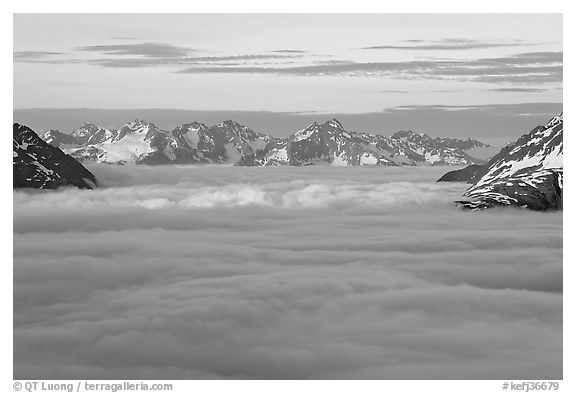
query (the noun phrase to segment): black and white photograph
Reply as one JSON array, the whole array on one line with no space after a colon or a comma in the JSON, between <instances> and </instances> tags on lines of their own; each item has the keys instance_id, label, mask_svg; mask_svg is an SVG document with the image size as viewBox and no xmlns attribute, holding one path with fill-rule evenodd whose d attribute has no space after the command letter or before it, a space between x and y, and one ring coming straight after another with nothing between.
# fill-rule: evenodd
<instances>
[{"instance_id":1,"label":"black and white photograph","mask_svg":"<svg viewBox=\"0 0 576 393\"><path fill-rule=\"evenodd\" d=\"M114 381L132 381L142 388L147 380L377 380L381 381L498 380L490 391L525 390L527 381L540 384L538 390L559 391L564 377L563 296L563 13L351 13L221 13L27 13L13 13L12 90L13 141L12 240L12 349L14 390L32 391L26 381L42 381L43 390L91 391L86 381Z\"/></svg>"}]
</instances>

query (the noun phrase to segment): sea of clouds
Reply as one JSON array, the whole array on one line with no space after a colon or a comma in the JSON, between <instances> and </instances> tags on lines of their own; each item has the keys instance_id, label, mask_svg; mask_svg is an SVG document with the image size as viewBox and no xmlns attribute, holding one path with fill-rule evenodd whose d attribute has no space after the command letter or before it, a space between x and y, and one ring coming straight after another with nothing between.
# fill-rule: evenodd
<instances>
[{"instance_id":1,"label":"sea of clouds","mask_svg":"<svg viewBox=\"0 0 576 393\"><path fill-rule=\"evenodd\" d=\"M447 168L304 167L268 168L97 165L89 167L102 185L98 190L14 191L14 379L194 379L198 378L305 379L562 379L562 214L511 209L465 212L453 206L467 185L456 183L434 183Z\"/></svg>"}]
</instances>

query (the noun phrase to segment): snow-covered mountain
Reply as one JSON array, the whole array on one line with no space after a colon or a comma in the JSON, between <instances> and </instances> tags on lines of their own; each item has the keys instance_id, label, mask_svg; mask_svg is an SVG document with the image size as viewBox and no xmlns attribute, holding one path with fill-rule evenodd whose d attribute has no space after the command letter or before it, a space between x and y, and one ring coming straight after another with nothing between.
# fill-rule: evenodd
<instances>
[{"instance_id":1,"label":"snow-covered mountain","mask_svg":"<svg viewBox=\"0 0 576 393\"><path fill-rule=\"evenodd\" d=\"M262 166L275 165L289 165L296 166L326 163L337 166L362 165L398 165L375 149L370 149L366 139L356 133L346 131L338 120L334 119L323 124L314 123L284 139L277 139L253 156L245 157L238 165Z\"/></svg>"},{"instance_id":2,"label":"snow-covered mountain","mask_svg":"<svg viewBox=\"0 0 576 393\"><path fill-rule=\"evenodd\" d=\"M293 166L327 164L338 166L361 165L462 165L483 162L466 153L471 150L489 147L479 141L468 139L433 138L425 134L417 134L411 131L399 131L390 137L347 131L338 120L334 119L321 124L315 123L285 138L278 138L256 132L245 126L230 120L211 127L196 122L180 125L170 132L159 129L153 124L138 120L128 123L118 130L108 130L87 123L70 135L51 130L42 135L46 141L56 146L61 146L71 155L81 161L91 161L111 163L158 164L174 163L183 164L222 163L249 166L289 165Z\"/></svg>"},{"instance_id":3,"label":"snow-covered mountain","mask_svg":"<svg viewBox=\"0 0 576 393\"><path fill-rule=\"evenodd\" d=\"M324 163L336 166L365 165L383 165L387 166L408 165L462 165L483 162L466 154L466 150L485 147L489 146L478 141L470 139L464 140L445 138L433 138L425 134L417 134L411 131L399 131L390 137L365 133L359 133L346 130L338 120L333 119L322 124L314 123L284 139L277 139L258 154L252 157L247 157L237 164L242 165L308 165Z\"/></svg>"},{"instance_id":4,"label":"snow-covered mountain","mask_svg":"<svg viewBox=\"0 0 576 393\"><path fill-rule=\"evenodd\" d=\"M57 130L49 130L41 135L41 139L55 147L76 146L78 144L75 137L71 134L66 134L61 132Z\"/></svg>"},{"instance_id":5,"label":"snow-covered mountain","mask_svg":"<svg viewBox=\"0 0 576 393\"><path fill-rule=\"evenodd\" d=\"M266 146L273 138L256 132L234 121L227 121L211 127L198 123L190 123L179 126L170 132L160 129L151 123L136 119L117 130L109 130L87 123L70 134L64 134L58 131L50 130L41 136L48 142L56 146L63 146L68 153L80 161L90 161L120 164L179 164L236 163L242 156L255 154L257 150Z\"/></svg>"},{"instance_id":6,"label":"snow-covered mountain","mask_svg":"<svg viewBox=\"0 0 576 393\"><path fill-rule=\"evenodd\" d=\"M13 127L13 188L23 187L32 188L53 189L62 186L73 186L90 189L95 187L96 181L94 175L85 168L77 161L58 148L45 142L32 129L14 122Z\"/></svg>"},{"instance_id":7,"label":"snow-covered mountain","mask_svg":"<svg viewBox=\"0 0 576 393\"><path fill-rule=\"evenodd\" d=\"M130 163L137 163L148 155L157 151L157 147L163 140L164 132L152 124L137 119L116 130L110 130L98 127L90 123L86 123L81 127L70 133L73 138L72 142L51 130L42 135L43 139L52 144L59 142L66 152L79 161L92 161L121 164Z\"/></svg>"},{"instance_id":8,"label":"snow-covered mountain","mask_svg":"<svg viewBox=\"0 0 576 393\"><path fill-rule=\"evenodd\" d=\"M217 125L210 127L200 123L190 123L179 126L172 131L170 137L170 152L166 151L172 162L179 163L235 163L245 156L256 154L258 150L262 149L274 138L256 132L251 129L236 122L228 120Z\"/></svg>"},{"instance_id":9,"label":"snow-covered mountain","mask_svg":"<svg viewBox=\"0 0 576 393\"><path fill-rule=\"evenodd\" d=\"M451 176L456 178L459 173L464 180L472 181L473 185L462 195L469 200L458 202L465 207L475 209L484 208L499 205L511 205L525 207L536 210L561 209L563 196L563 115L560 114L549 121L546 125L537 127L530 132L504 148L485 165L472 171L468 168L452 172Z\"/></svg>"}]
</instances>

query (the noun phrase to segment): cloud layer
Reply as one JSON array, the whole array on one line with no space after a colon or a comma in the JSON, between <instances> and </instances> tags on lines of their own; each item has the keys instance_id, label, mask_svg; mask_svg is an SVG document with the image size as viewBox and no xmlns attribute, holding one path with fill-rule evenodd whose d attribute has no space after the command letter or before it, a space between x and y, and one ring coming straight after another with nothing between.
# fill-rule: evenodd
<instances>
[{"instance_id":1,"label":"cloud layer","mask_svg":"<svg viewBox=\"0 0 576 393\"><path fill-rule=\"evenodd\" d=\"M36 51L14 51L14 62L57 64L86 64L112 68L136 68L166 66L174 68L174 72L186 74L254 74L288 76L325 76L384 77L407 80L448 80L464 82L501 83L524 85L563 83L563 53L558 51L525 52L512 55L463 59L435 58L423 60L387 61L353 61L349 59L330 59L332 55L314 54L294 49L284 49L274 50L269 53L261 53L197 56L190 55L199 50L160 42L145 42L107 45L93 45L75 48L71 54ZM519 41L505 42L486 42L460 38L435 41L415 40L405 41L401 44L373 46L361 48L367 50L385 49L404 50L433 50L444 51L529 46L539 44ZM83 52L97 52L100 58L80 58L72 54Z\"/></svg>"},{"instance_id":2,"label":"cloud layer","mask_svg":"<svg viewBox=\"0 0 576 393\"><path fill-rule=\"evenodd\" d=\"M396 44L392 44L372 46L361 48L370 50L379 49L408 50L414 51L417 50L434 50L438 51L449 50L458 50L481 49L494 48L523 46L537 45L534 43L528 43L520 41L504 42L484 42L470 39L455 38L451 39L444 39L435 41L419 40L404 40L401 45Z\"/></svg>"},{"instance_id":3,"label":"cloud layer","mask_svg":"<svg viewBox=\"0 0 576 393\"><path fill-rule=\"evenodd\" d=\"M92 51L112 55L133 55L154 58L171 58L184 56L195 51L194 49L172 45L167 43L147 42L146 43L128 44L102 45L94 45L77 48L77 50L84 51Z\"/></svg>"},{"instance_id":4,"label":"cloud layer","mask_svg":"<svg viewBox=\"0 0 576 393\"><path fill-rule=\"evenodd\" d=\"M264 67L260 66L226 67L198 67L188 68L179 72L186 73L208 73L267 74L305 76L333 76L337 75L356 76L390 76L395 78L421 80L425 79L444 80L461 80L475 82L525 84L561 83L563 74L562 52L536 52L532 53L523 53L512 56L464 60L423 60L384 62L348 62L288 67Z\"/></svg>"},{"instance_id":5,"label":"cloud layer","mask_svg":"<svg viewBox=\"0 0 576 393\"><path fill-rule=\"evenodd\" d=\"M105 187L96 191L14 192L14 375L15 379L72 378L190 379L199 378L408 378L549 379L562 377L562 216L507 209L468 214L451 205L466 185L433 183L446 169L430 168L308 168L128 167L98 166L91 168Z\"/></svg>"}]
</instances>

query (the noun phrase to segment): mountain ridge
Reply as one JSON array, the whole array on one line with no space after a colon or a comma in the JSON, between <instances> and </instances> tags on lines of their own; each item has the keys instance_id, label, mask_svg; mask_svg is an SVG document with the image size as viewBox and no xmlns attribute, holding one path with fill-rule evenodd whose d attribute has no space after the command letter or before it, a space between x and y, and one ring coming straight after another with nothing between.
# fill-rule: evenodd
<instances>
[{"instance_id":1,"label":"mountain ridge","mask_svg":"<svg viewBox=\"0 0 576 393\"><path fill-rule=\"evenodd\" d=\"M563 208L563 112L551 119L547 124L538 126L528 133L522 136L515 142L506 146L486 164L481 166L469 166L463 169L450 172L441 177L438 181L466 181L473 184L462 195L468 199L458 202L461 206L471 209L482 209L495 206L504 206L509 205L523 207L535 210L557 210Z\"/></svg>"},{"instance_id":2,"label":"mountain ridge","mask_svg":"<svg viewBox=\"0 0 576 393\"><path fill-rule=\"evenodd\" d=\"M13 127L13 188L30 188L53 189L65 186L74 186L84 189L94 189L97 184L96 177L76 160L57 147L51 145L44 141L30 128L14 122Z\"/></svg>"},{"instance_id":3,"label":"mountain ridge","mask_svg":"<svg viewBox=\"0 0 576 393\"><path fill-rule=\"evenodd\" d=\"M399 131L390 136L361 132L349 131L335 118L322 123L315 122L283 139L255 131L233 120L227 120L212 126L196 122L183 123L170 131L161 130L152 123L136 119L115 130L109 130L87 123L68 134L53 129L42 134L42 138L55 146L62 146L67 152L80 161L90 161L123 164L230 164L244 166L288 165L293 166L324 164L337 165L382 165L387 166L410 165L455 165L478 164L484 161L467 154L468 150L491 146L470 138L466 139L431 137L424 133L419 134L408 130Z\"/></svg>"}]
</instances>

